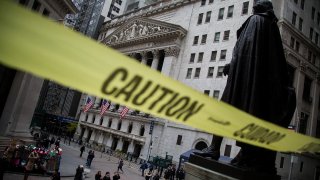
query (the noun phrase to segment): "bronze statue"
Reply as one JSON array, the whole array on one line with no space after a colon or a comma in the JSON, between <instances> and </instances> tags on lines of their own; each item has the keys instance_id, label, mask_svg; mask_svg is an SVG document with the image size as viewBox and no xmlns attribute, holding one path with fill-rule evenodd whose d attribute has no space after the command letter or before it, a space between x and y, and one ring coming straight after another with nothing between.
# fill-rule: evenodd
<instances>
[{"instance_id":1,"label":"bronze statue","mask_svg":"<svg viewBox=\"0 0 320 180\"><path fill-rule=\"evenodd\" d=\"M223 94L221 100L257 117L273 123L288 127L295 109L295 94L293 89L289 88L287 66L284 54L280 33L277 24L277 19L273 11L273 7L271 2L266 0L258 0L253 7L253 15L246 20L237 32L237 41L233 51L232 59L230 64L226 66L224 73L228 75L227 83ZM276 152L243 143L237 142L237 145L241 147L241 151L231 163L238 166L270 174L276 174L275 162ZM213 135L212 144L207 152L199 153L195 154L206 157L211 157L216 160L220 157L220 146L222 141L222 137Z\"/></svg>"}]
</instances>

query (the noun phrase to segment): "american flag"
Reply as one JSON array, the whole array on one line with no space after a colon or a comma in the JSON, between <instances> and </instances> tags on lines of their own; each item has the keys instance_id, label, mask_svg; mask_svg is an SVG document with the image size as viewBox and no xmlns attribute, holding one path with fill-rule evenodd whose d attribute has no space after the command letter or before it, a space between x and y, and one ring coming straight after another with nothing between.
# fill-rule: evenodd
<instances>
[{"instance_id":1,"label":"american flag","mask_svg":"<svg viewBox=\"0 0 320 180\"><path fill-rule=\"evenodd\" d=\"M104 112L108 110L110 103L106 100L104 99L102 102L100 113L101 117L104 113Z\"/></svg>"},{"instance_id":2,"label":"american flag","mask_svg":"<svg viewBox=\"0 0 320 180\"><path fill-rule=\"evenodd\" d=\"M90 97L88 97L86 104L83 110L85 112L87 112L92 106L94 102L92 101Z\"/></svg>"},{"instance_id":3,"label":"american flag","mask_svg":"<svg viewBox=\"0 0 320 180\"><path fill-rule=\"evenodd\" d=\"M125 106L122 110L120 114L120 119L121 119L126 115L129 110L129 108Z\"/></svg>"}]
</instances>

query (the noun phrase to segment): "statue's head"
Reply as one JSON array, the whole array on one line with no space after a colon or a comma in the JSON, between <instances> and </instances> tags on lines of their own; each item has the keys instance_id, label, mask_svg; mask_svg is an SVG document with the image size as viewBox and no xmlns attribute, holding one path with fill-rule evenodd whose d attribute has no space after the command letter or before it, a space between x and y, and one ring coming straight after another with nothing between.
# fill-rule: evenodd
<instances>
[{"instance_id":1,"label":"statue's head","mask_svg":"<svg viewBox=\"0 0 320 180\"><path fill-rule=\"evenodd\" d=\"M257 0L254 6L253 7L253 14L262 13L268 12L269 11L273 11L273 6L271 2L267 0Z\"/></svg>"}]
</instances>

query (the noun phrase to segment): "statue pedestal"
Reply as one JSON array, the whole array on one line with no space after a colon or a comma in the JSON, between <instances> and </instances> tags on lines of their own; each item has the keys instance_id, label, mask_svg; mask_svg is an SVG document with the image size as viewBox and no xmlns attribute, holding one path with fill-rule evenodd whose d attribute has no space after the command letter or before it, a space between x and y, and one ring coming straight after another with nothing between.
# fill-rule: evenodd
<instances>
[{"instance_id":1,"label":"statue pedestal","mask_svg":"<svg viewBox=\"0 0 320 180\"><path fill-rule=\"evenodd\" d=\"M257 172L250 171L245 169L243 169L224 163L194 155L191 155L187 164L186 162L185 168L186 176L186 180L242 180L279 180L282 178L279 176L270 175L266 174Z\"/></svg>"}]
</instances>

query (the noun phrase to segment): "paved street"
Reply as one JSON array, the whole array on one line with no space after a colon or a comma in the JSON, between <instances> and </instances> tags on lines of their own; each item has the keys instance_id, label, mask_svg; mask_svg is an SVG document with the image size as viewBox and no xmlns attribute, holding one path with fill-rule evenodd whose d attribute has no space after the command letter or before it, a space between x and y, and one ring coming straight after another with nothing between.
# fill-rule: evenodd
<instances>
[{"instance_id":1,"label":"paved street","mask_svg":"<svg viewBox=\"0 0 320 180\"><path fill-rule=\"evenodd\" d=\"M60 179L68 179L73 180L75 175L76 167L81 164L85 165L88 149L83 153L83 157L81 159L79 156L80 153L79 148L76 144L71 144L71 146L66 145L62 143L61 144L63 151L60 168L60 172L63 177ZM86 179L94 179L94 176L98 170L102 171L103 176L107 170L112 174L117 170L118 159L114 157L110 157L104 153L101 158L101 152L96 152L91 167L91 172L86 175ZM129 164L126 161L123 167L124 173L120 173L121 180L142 180L144 179L141 175L136 164ZM13 174L8 174L7 172L4 176L4 180L19 179L23 179L23 175ZM28 180L51 179L48 177L30 176Z\"/></svg>"}]
</instances>

